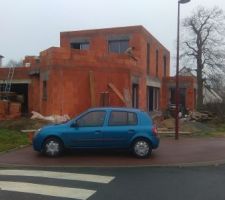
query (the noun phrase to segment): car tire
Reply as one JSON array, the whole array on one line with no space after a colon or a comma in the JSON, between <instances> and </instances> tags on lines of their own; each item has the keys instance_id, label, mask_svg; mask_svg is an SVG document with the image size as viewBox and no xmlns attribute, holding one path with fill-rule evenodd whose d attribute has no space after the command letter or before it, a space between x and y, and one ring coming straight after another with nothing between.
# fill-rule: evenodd
<instances>
[{"instance_id":1,"label":"car tire","mask_svg":"<svg viewBox=\"0 0 225 200\"><path fill-rule=\"evenodd\" d=\"M137 139L133 142L132 149L133 154L138 158L147 158L151 155L152 149L150 142L146 139L142 138L138 138L140 139Z\"/></svg>"},{"instance_id":2,"label":"car tire","mask_svg":"<svg viewBox=\"0 0 225 200\"><path fill-rule=\"evenodd\" d=\"M52 157L56 157L62 154L62 153L64 149L62 141L60 139L53 137L47 139L46 140L43 145L43 153L47 156Z\"/></svg>"}]
</instances>

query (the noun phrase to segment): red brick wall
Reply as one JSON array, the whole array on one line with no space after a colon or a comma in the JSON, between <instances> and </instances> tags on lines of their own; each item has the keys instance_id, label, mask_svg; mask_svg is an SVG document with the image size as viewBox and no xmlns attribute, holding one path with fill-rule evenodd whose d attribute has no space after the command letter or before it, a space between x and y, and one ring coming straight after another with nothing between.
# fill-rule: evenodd
<instances>
[{"instance_id":1,"label":"red brick wall","mask_svg":"<svg viewBox=\"0 0 225 200\"><path fill-rule=\"evenodd\" d=\"M30 78L28 74L29 70L29 68L25 67L19 67L15 68L15 69L13 78L16 79L30 79ZM7 80L8 75L9 71L9 68L0 68L0 80Z\"/></svg>"},{"instance_id":2,"label":"red brick wall","mask_svg":"<svg viewBox=\"0 0 225 200\"><path fill-rule=\"evenodd\" d=\"M40 112L45 115L56 114L69 114L71 117L85 110L91 106L91 99L90 88L89 75L90 69L85 69L73 67L56 67L50 72L47 84L48 92L47 96L48 96L47 100L42 100L42 80L40 85L41 97L40 95L41 103L41 107ZM130 89L130 85L129 74L126 70L115 70L111 68L106 71L98 69L92 69L94 78L94 86L95 92L96 106L100 106L100 93L108 91L110 92L110 106L124 106L123 102L116 96L114 92L108 88L108 83L113 83L119 90L123 95L123 89L126 88ZM34 102L33 106L34 110L38 110L38 104Z\"/></svg>"},{"instance_id":3,"label":"red brick wall","mask_svg":"<svg viewBox=\"0 0 225 200\"><path fill-rule=\"evenodd\" d=\"M40 112L40 81L39 77L34 76L36 77L32 77L32 81L30 85L29 83L28 92L28 103L29 101L28 107L29 111L33 111Z\"/></svg>"},{"instance_id":4,"label":"red brick wall","mask_svg":"<svg viewBox=\"0 0 225 200\"><path fill-rule=\"evenodd\" d=\"M108 54L114 54L108 52L108 44L107 37L113 35L129 35L130 37L129 45L134 47L133 53L137 60L136 64L146 75L147 69L147 61L146 57L147 49L147 43L150 42L150 74L148 75L155 77L156 75L156 55L155 57L156 48L159 52L158 69L158 76L161 80L163 76L164 72L163 61L163 56L167 56L167 60L166 73L168 77L170 73L170 54L168 50L157 40L142 26L132 26L130 27L116 28L102 29L82 31L62 32L60 35L60 46L66 48L70 48L70 43L71 39L76 38L88 38L90 42L90 47L89 51L94 52L95 56L100 55L101 57L108 56ZM116 61L112 60L112 63ZM128 56L123 55L127 58Z\"/></svg>"},{"instance_id":5,"label":"red brick wall","mask_svg":"<svg viewBox=\"0 0 225 200\"><path fill-rule=\"evenodd\" d=\"M182 87L186 88L186 100L185 98L186 107L187 109L194 110L195 108L195 99L196 97L194 92L196 85L196 79L195 77L187 76L180 76L179 78L180 88ZM168 78L164 78L163 81L162 88L163 98L161 98L161 109L164 110L168 108L169 100L169 95L170 89L171 87L175 88L176 84L176 78L174 77L166 77Z\"/></svg>"},{"instance_id":6,"label":"red brick wall","mask_svg":"<svg viewBox=\"0 0 225 200\"><path fill-rule=\"evenodd\" d=\"M166 110L168 108L169 102L169 94L170 90L168 85L168 81L169 83L170 78L164 78L162 84L161 91L160 106L162 110Z\"/></svg>"}]
</instances>

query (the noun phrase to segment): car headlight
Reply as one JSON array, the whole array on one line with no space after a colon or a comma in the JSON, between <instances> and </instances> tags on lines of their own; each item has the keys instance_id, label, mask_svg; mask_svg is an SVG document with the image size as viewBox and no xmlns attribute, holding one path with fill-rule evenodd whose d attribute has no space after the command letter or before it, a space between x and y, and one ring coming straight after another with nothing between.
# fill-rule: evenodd
<instances>
[{"instance_id":1,"label":"car headlight","mask_svg":"<svg viewBox=\"0 0 225 200\"><path fill-rule=\"evenodd\" d=\"M34 137L36 137L39 133L41 130L41 128L37 129L39 130L36 130L33 136Z\"/></svg>"}]
</instances>

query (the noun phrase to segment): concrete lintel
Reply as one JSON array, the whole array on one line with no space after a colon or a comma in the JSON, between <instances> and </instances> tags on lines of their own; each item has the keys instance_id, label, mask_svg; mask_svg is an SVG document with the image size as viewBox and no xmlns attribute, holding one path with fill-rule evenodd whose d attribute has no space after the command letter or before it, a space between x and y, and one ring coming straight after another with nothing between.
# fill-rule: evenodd
<instances>
[{"instance_id":1,"label":"concrete lintel","mask_svg":"<svg viewBox=\"0 0 225 200\"><path fill-rule=\"evenodd\" d=\"M190 86L190 84L188 83L179 83L179 88L189 88ZM175 88L176 87L176 83L169 83L167 84L168 88Z\"/></svg>"},{"instance_id":2,"label":"concrete lintel","mask_svg":"<svg viewBox=\"0 0 225 200\"><path fill-rule=\"evenodd\" d=\"M73 37L70 41L70 43L87 43L91 40L87 37Z\"/></svg>"},{"instance_id":3,"label":"concrete lintel","mask_svg":"<svg viewBox=\"0 0 225 200\"><path fill-rule=\"evenodd\" d=\"M30 84L31 83L31 79L14 79L10 82L13 84ZM0 80L0 84L5 84L5 80Z\"/></svg>"},{"instance_id":4,"label":"concrete lintel","mask_svg":"<svg viewBox=\"0 0 225 200\"><path fill-rule=\"evenodd\" d=\"M146 84L147 86L161 88L161 81L157 78L147 77L146 80Z\"/></svg>"},{"instance_id":5,"label":"concrete lintel","mask_svg":"<svg viewBox=\"0 0 225 200\"><path fill-rule=\"evenodd\" d=\"M138 76L131 76L132 85L133 84L139 84L139 81L140 77Z\"/></svg>"},{"instance_id":6,"label":"concrete lintel","mask_svg":"<svg viewBox=\"0 0 225 200\"><path fill-rule=\"evenodd\" d=\"M108 36L108 41L123 40L130 40L130 36L131 38L130 34L113 34L115 35L111 34L113 35Z\"/></svg>"}]
</instances>

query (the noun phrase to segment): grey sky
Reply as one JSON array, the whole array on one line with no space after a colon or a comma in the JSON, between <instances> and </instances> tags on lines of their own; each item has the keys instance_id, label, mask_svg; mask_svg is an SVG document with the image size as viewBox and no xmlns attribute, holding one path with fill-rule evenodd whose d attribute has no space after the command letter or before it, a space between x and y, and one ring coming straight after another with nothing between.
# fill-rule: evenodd
<instances>
[{"instance_id":1,"label":"grey sky","mask_svg":"<svg viewBox=\"0 0 225 200\"><path fill-rule=\"evenodd\" d=\"M5 57L4 64L11 59L18 60L24 58L25 55L38 55L40 51L44 50L52 46L59 46L59 32L66 31L86 29L101 28L135 25L143 25L166 47L171 51L171 59L175 54L176 27L177 25L177 0L90 0L0 0L0 22L1 26L0 33L0 54ZM181 18L189 15L198 5L202 5L208 7L218 6L225 10L225 0L192 0L187 4L181 5Z\"/></svg>"}]
</instances>

